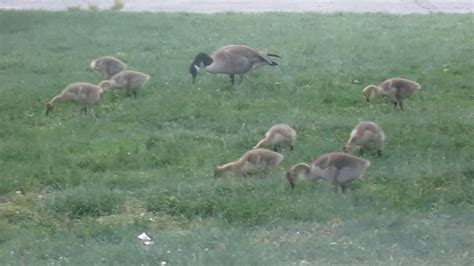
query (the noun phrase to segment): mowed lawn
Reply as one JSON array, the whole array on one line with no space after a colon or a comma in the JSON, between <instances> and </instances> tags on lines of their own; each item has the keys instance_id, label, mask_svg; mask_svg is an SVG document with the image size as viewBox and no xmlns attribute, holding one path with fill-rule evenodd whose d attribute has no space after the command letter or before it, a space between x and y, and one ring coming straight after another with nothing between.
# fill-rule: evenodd
<instances>
[{"instance_id":1,"label":"mowed lawn","mask_svg":"<svg viewBox=\"0 0 474 266\"><path fill-rule=\"evenodd\" d=\"M474 33L472 15L412 15L404 16L373 14L222 14L216 15L95 12L23 12L1 11L0 19L0 265L88 265L99 264L156 265L164 261L169 265L315 265L335 263L350 264L431 265L436 264L473 265L474 257ZM387 138L384 156L365 155L373 163L362 178L349 185L347 195L335 194L327 182L300 183L291 191L285 178L285 170L298 162L309 162L323 153L341 150L358 120L375 120L385 131ZM87 69L91 59L102 55L113 55L127 62L129 68L151 74L151 79L135 99L120 91L104 92L94 115L80 115L78 105L58 105L49 116L45 116L47 101L70 83L78 81L97 83L102 79ZM213 177L213 167L237 159L260 139L268 128L275 123L288 123L298 131L298 140L294 151L284 150L283 166L266 178ZM241 85L232 87L227 76L200 74L193 85L187 69L197 52L209 52L228 44L244 44L280 55L279 66L261 68L249 74ZM366 86L379 83L389 77L404 77L422 83L422 90L405 102L405 112L394 111L390 103L382 99L366 102L360 91ZM144 231L156 242L146 247L135 237Z\"/></svg>"}]
</instances>

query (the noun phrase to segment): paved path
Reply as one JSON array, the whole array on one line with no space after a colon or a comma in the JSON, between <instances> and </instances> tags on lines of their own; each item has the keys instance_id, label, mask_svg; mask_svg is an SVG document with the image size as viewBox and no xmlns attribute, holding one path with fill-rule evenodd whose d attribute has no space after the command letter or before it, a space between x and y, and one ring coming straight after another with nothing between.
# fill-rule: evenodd
<instances>
[{"instance_id":1,"label":"paved path","mask_svg":"<svg viewBox=\"0 0 474 266\"><path fill-rule=\"evenodd\" d=\"M136 0L120 0L124 5L122 11L179 12L179 11L201 13L232 12L259 12L272 11L295 12L319 12L323 13L342 12L377 12L401 14L408 14L412 13L425 14L436 12L449 13L472 13L474 10L474 0L252 0ZM53 10L65 10L69 7L75 7L79 6L83 9L88 9L90 4L102 9L109 9L113 4L115 0L0 0L0 9L30 9Z\"/></svg>"}]
</instances>

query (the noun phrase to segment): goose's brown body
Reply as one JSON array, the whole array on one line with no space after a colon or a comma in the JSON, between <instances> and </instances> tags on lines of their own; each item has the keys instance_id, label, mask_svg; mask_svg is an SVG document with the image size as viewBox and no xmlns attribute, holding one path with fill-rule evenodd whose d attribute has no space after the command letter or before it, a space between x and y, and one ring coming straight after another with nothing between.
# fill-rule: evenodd
<instances>
[{"instance_id":1,"label":"goose's brown body","mask_svg":"<svg viewBox=\"0 0 474 266\"><path fill-rule=\"evenodd\" d=\"M214 52L211 57L204 53L199 53L195 58L190 67L190 72L194 81L197 75L197 69L203 63L207 71L207 72L215 74L226 74L231 77L231 81L234 85L234 75L239 75L242 81L244 74L255 68L267 65L273 66L278 65L276 62L272 61L270 57L280 57L277 55L266 53L244 45L229 45L221 48Z\"/></svg>"}]
</instances>

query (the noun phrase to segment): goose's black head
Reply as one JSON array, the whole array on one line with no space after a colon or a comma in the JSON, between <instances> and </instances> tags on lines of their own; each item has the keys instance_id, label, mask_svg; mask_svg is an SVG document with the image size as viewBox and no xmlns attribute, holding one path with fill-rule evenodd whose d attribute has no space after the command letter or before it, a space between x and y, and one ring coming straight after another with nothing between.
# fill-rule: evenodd
<instances>
[{"instance_id":1,"label":"goose's black head","mask_svg":"<svg viewBox=\"0 0 474 266\"><path fill-rule=\"evenodd\" d=\"M201 52L196 56L189 69L189 71L192 77L194 83L198 73L198 67L202 64L205 66L212 64L213 60L210 56L206 54Z\"/></svg>"}]
</instances>

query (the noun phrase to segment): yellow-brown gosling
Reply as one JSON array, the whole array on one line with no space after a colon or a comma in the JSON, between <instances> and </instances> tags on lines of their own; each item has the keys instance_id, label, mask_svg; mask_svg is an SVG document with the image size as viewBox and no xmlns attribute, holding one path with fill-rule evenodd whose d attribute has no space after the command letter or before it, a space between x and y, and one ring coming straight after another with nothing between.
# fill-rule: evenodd
<instances>
[{"instance_id":1,"label":"yellow-brown gosling","mask_svg":"<svg viewBox=\"0 0 474 266\"><path fill-rule=\"evenodd\" d=\"M94 105L99 99L101 94L104 90L103 88L97 85L89 83L81 82L77 82L69 85L59 94L54 97L47 103L47 107L46 114L47 115L51 112L56 104L60 103L64 103L71 102L80 105L81 107L80 111L86 113L88 107Z\"/></svg>"},{"instance_id":2,"label":"yellow-brown gosling","mask_svg":"<svg viewBox=\"0 0 474 266\"><path fill-rule=\"evenodd\" d=\"M394 109L398 106L403 112L403 100L407 98L415 92L421 89L421 85L417 82L401 78L393 78L386 80L377 86L373 85L370 85L363 89L363 94L368 102L370 98L377 97L387 97L391 99L394 105Z\"/></svg>"},{"instance_id":3,"label":"yellow-brown gosling","mask_svg":"<svg viewBox=\"0 0 474 266\"><path fill-rule=\"evenodd\" d=\"M91 69L96 71L101 74L103 78L109 79L110 78L114 75L118 73L127 69L127 64L116 58L111 56L103 56L95 59L91 61L90 66Z\"/></svg>"},{"instance_id":4,"label":"yellow-brown gosling","mask_svg":"<svg viewBox=\"0 0 474 266\"><path fill-rule=\"evenodd\" d=\"M294 188L296 183L299 179L310 180L315 181L320 179L324 179L332 183L335 192L337 193L339 187L341 187L342 192L345 193L347 184L355 180L361 176L367 168L371 165L370 161L359 158L352 155L341 152L335 152L331 153L327 153L322 155L310 165L303 163L295 164L287 173L287 179L291 187Z\"/></svg>"},{"instance_id":5,"label":"yellow-brown gosling","mask_svg":"<svg viewBox=\"0 0 474 266\"><path fill-rule=\"evenodd\" d=\"M360 154L366 151L376 151L379 156L381 156L384 145L385 135L383 131L376 123L367 121L363 121L358 123L351 133L346 145L343 147L343 151L347 153L351 150L353 146L359 146L360 150Z\"/></svg>"},{"instance_id":6,"label":"yellow-brown gosling","mask_svg":"<svg viewBox=\"0 0 474 266\"><path fill-rule=\"evenodd\" d=\"M103 88L118 88L126 90L127 94L129 95L132 93L136 98L138 89L144 86L144 84L150 79L150 75L140 72L130 70L126 70L114 75L110 80L106 80L102 81L99 85Z\"/></svg>"},{"instance_id":7,"label":"yellow-brown gosling","mask_svg":"<svg viewBox=\"0 0 474 266\"><path fill-rule=\"evenodd\" d=\"M290 147L290 150L293 150L296 140L297 135L294 129L288 125L284 124L278 124L271 127L266 133L265 137L256 144L252 149L263 148L272 149L277 152L279 147Z\"/></svg>"},{"instance_id":8,"label":"yellow-brown gosling","mask_svg":"<svg viewBox=\"0 0 474 266\"><path fill-rule=\"evenodd\" d=\"M261 174L267 174L279 166L284 157L284 156L278 153L265 149L254 149L246 152L239 160L225 164L221 166L216 167L214 171L214 176L217 177L224 175L224 173L228 172L232 172L236 175L246 176L250 175Z\"/></svg>"}]
</instances>

